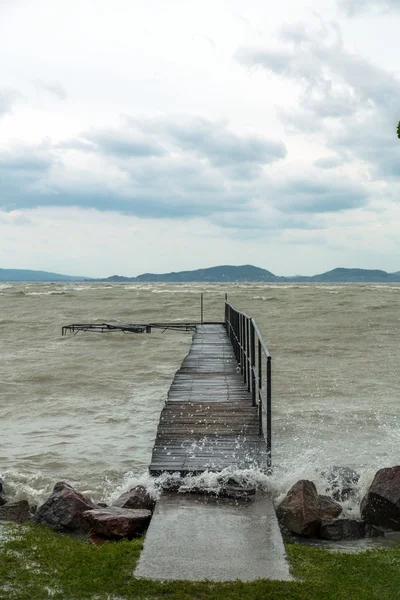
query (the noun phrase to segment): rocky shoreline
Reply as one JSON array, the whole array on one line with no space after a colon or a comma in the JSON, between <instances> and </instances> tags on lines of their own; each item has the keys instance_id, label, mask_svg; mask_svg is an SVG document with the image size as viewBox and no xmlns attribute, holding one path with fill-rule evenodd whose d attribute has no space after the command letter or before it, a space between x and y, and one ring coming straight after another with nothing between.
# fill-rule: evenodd
<instances>
[{"instance_id":1,"label":"rocky shoreline","mask_svg":"<svg viewBox=\"0 0 400 600\"><path fill-rule=\"evenodd\" d=\"M367 492L360 504L360 519L343 518L343 503L352 498L357 499L359 475L349 467L334 467L327 473L330 495L318 494L315 483L309 480L298 480L275 509L283 534L295 538L305 538L325 540L353 540L368 537L382 537L393 531L400 531L400 465L378 470ZM26 500L13 501L5 499L4 483L0 478L0 521L9 521L20 524L31 522L43 525L60 532L85 534L92 543L102 543L108 540L131 539L144 533L148 528L156 503L145 487L138 485L121 494L110 506L101 502L95 502L63 481L56 483L50 496L40 507L30 506ZM232 478L216 488L188 487L183 480L175 479L165 482L161 488L170 492L200 494L229 498L239 502L253 500L256 493L256 487L243 486Z\"/></svg>"},{"instance_id":2,"label":"rocky shoreline","mask_svg":"<svg viewBox=\"0 0 400 600\"><path fill-rule=\"evenodd\" d=\"M57 482L50 497L39 507L30 506L26 500L14 501L7 501L3 494L3 483L0 479L0 521L10 521L20 524L31 522L44 525L54 530L66 533L76 533L87 534L90 540L96 543L108 540L131 539L145 532L150 521L155 505L155 501L142 486L137 486L124 493L110 506L92 501L89 497L76 491L72 486L65 482Z\"/></svg>"},{"instance_id":3,"label":"rocky shoreline","mask_svg":"<svg viewBox=\"0 0 400 600\"><path fill-rule=\"evenodd\" d=\"M343 511L342 502L352 497L356 497L359 475L354 471L346 467L334 467L328 477L330 481L333 497L318 495L314 482L307 480L300 480L294 484L276 510L278 519L283 533L290 536L335 541L361 539L367 537L383 537L393 531L400 531L400 466L395 466L378 470L371 484L360 504L360 519L340 518Z\"/></svg>"}]
</instances>

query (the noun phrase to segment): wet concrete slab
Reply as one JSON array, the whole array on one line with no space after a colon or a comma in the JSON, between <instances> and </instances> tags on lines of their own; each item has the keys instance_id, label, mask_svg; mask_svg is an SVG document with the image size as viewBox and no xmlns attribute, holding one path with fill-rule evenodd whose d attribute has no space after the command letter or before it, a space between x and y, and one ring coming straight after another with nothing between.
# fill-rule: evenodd
<instances>
[{"instance_id":1,"label":"wet concrete slab","mask_svg":"<svg viewBox=\"0 0 400 600\"><path fill-rule=\"evenodd\" d=\"M135 572L136 576L155 580L224 581L253 581L258 579L291 580L283 542L271 499L268 495L257 493L253 501L243 500L239 501L186 494L163 494L157 504L145 541L143 550Z\"/></svg>"}]
</instances>

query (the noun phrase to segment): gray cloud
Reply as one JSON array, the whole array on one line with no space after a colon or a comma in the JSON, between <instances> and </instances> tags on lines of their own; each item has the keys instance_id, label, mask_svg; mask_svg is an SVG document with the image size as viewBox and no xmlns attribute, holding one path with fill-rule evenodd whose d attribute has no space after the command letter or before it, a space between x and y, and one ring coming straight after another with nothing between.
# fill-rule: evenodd
<instances>
[{"instance_id":1,"label":"gray cloud","mask_svg":"<svg viewBox=\"0 0 400 600\"><path fill-rule=\"evenodd\" d=\"M368 192L361 186L347 181L325 180L316 181L311 179L299 178L294 178L284 183L279 189L279 206L283 212L300 213L312 213L317 214L331 212L337 212L357 208L364 206L368 203Z\"/></svg>"},{"instance_id":2,"label":"gray cloud","mask_svg":"<svg viewBox=\"0 0 400 600\"><path fill-rule=\"evenodd\" d=\"M165 149L156 141L146 136L130 131L114 129L104 129L102 130L94 129L90 131L82 133L78 142L78 147L82 148L82 143L89 143L87 150L92 143L94 150L107 154L124 157L155 156L161 156L165 153Z\"/></svg>"},{"instance_id":3,"label":"gray cloud","mask_svg":"<svg viewBox=\"0 0 400 600\"><path fill-rule=\"evenodd\" d=\"M45 82L41 80L35 80L35 84L37 87L54 96L59 100L66 100L68 96L64 86L59 82Z\"/></svg>"},{"instance_id":4,"label":"gray cloud","mask_svg":"<svg viewBox=\"0 0 400 600\"><path fill-rule=\"evenodd\" d=\"M12 111L13 105L18 95L15 91L7 89L0 89L0 118L6 114Z\"/></svg>"},{"instance_id":5,"label":"gray cloud","mask_svg":"<svg viewBox=\"0 0 400 600\"><path fill-rule=\"evenodd\" d=\"M215 167L239 167L245 164L260 165L269 164L286 157L287 151L283 142L268 139L253 134L241 135L231 132L223 122L214 122L205 118L185 117L171 117L135 120L130 120L146 133L153 133L164 134L172 144L183 150L193 152L208 159Z\"/></svg>"},{"instance_id":6,"label":"gray cloud","mask_svg":"<svg viewBox=\"0 0 400 600\"><path fill-rule=\"evenodd\" d=\"M398 0L339 0L338 4L340 8L344 10L348 16L354 16L358 14L371 9L375 9L383 13L393 11L400 11L400 5Z\"/></svg>"},{"instance_id":7,"label":"gray cloud","mask_svg":"<svg viewBox=\"0 0 400 600\"><path fill-rule=\"evenodd\" d=\"M35 146L22 146L0 150L0 208L7 211L22 208L39 206L46 203L46 198L49 188L49 176L52 168L59 160L57 154L47 141Z\"/></svg>"},{"instance_id":8,"label":"gray cloud","mask_svg":"<svg viewBox=\"0 0 400 600\"><path fill-rule=\"evenodd\" d=\"M0 195L4 208L9 210L42 206L73 206L133 214L141 217L160 218L204 217L225 227L245 230L251 222L255 229L272 229L282 227L298 228L313 227L313 216L325 212L346 210L365 203L365 196L349 182L342 181L340 185L321 174L316 184L312 178L280 183L263 166L285 155L286 150L282 142L272 142L259 136L231 133L225 123L217 123L213 130L211 121L189 118L183 119L161 118L142 120L139 126L135 119L125 119L120 128L91 130L53 146L48 140L39 146L0 151Z\"/></svg>"}]
</instances>

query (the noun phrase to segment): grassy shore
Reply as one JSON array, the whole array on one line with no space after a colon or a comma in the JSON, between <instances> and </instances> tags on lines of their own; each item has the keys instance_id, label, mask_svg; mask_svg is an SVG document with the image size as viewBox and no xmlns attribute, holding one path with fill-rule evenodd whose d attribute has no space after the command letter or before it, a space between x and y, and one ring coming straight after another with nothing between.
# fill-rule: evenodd
<instances>
[{"instance_id":1,"label":"grassy shore","mask_svg":"<svg viewBox=\"0 0 400 600\"><path fill-rule=\"evenodd\" d=\"M178 582L158 583L133 578L133 570L142 548L142 540L125 541L97 546L66 536L55 533L40 526L29 525L22 527L10 527L10 536L0 544L0 598L6 600L76 600L80 599L117 600L134 598L145 599L192 599L199 600L221 599L322 600L400 600L400 550L372 551L356 554L341 554L290 543L287 550L292 572L297 581L291 582L279 582L264 580L253 583L196 583Z\"/></svg>"}]
</instances>

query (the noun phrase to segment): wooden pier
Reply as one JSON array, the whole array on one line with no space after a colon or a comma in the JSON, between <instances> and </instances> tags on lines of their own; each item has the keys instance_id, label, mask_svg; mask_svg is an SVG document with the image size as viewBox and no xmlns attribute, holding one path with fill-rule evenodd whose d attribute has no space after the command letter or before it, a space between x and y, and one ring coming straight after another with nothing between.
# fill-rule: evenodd
<instances>
[{"instance_id":1,"label":"wooden pier","mask_svg":"<svg viewBox=\"0 0 400 600\"><path fill-rule=\"evenodd\" d=\"M247 468L262 463L266 458L266 448L264 438L260 437L258 407L252 405L252 397L244 382L230 341L224 325L197 325L190 351L176 375L170 388L167 401L161 415L149 470L151 474L157 475L163 472L198 473L206 470L219 471L227 467Z\"/></svg>"},{"instance_id":2,"label":"wooden pier","mask_svg":"<svg viewBox=\"0 0 400 600\"><path fill-rule=\"evenodd\" d=\"M226 304L225 323L197 325L190 350L175 376L169 391L167 400L161 414L149 469L151 474L158 475L163 472L187 474L203 472L207 470L218 471L230 467L241 469L256 467L271 469L271 358L263 343L253 319ZM263 354L266 360L265 374L266 378L265 393L263 395Z\"/></svg>"},{"instance_id":3,"label":"wooden pier","mask_svg":"<svg viewBox=\"0 0 400 600\"><path fill-rule=\"evenodd\" d=\"M63 326L62 333L95 332L151 333L152 329L191 331L193 335L191 348L175 376L169 391L167 400L161 414L149 469L151 475L158 475L164 472L185 474L222 470L229 467L241 469L260 467L269 473L271 466L271 357L263 341L254 319L225 302L225 322L203 323L203 302L201 302L201 323L186 322L135 324L109 322L90 324L74 324Z\"/></svg>"}]
</instances>

